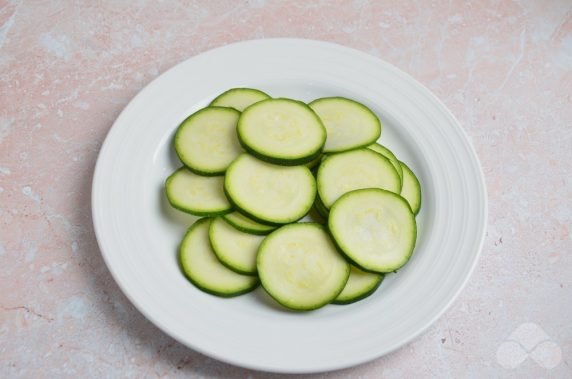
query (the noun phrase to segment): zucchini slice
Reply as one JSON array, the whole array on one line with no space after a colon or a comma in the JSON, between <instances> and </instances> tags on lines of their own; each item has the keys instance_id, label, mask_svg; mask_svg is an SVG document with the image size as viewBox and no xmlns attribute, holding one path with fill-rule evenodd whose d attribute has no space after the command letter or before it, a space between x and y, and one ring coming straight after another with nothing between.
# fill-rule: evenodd
<instances>
[{"instance_id":1,"label":"zucchini slice","mask_svg":"<svg viewBox=\"0 0 572 379\"><path fill-rule=\"evenodd\" d=\"M230 107L242 112L247 107L257 102L270 98L270 96L260 90L248 88L233 88L226 91L214 99L210 104L211 106Z\"/></svg>"},{"instance_id":2,"label":"zucchini slice","mask_svg":"<svg viewBox=\"0 0 572 379\"><path fill-rule=\"evenodd\" d=\"M224 220L240 231L247 233L259 235L266 235L268 234L277 228L277 226L262 224L251 219L245 216L239 212L231 212L233 213L226 214L222 216Z\"/></svg>"},{"instance_id":3,"label":"zucchini slice","mask_svg":"<svg viewBox=\"0 0 572 379\"><path fill-rule=\"evenodd\" d=\"M196 173L203 175L220 175L224 173L229 165L242 151L241 147L236 135L236 127L240 114L236 109L222 107L206 107L189 116L179 127L176 133L174 142L177 155L183 164Z\"/></svg>"},{"instance_id":4,"label":"zucchini slice","mask_svg":"<svg viewBox=\"0 0 572 379\"><path fill-rule=\"evenodd\" d=\"M374 293L383 281L384 276L383 274L364 271L353 265L352 264L349 278L343 290L332 303L341 305L354 303L367 297Z\"/></svg>"},{"instance_id":5,"label":"zucchini slice","mask_svg":"<svg viewBox=\"0 0 572 379\"><path fill-rule=\"evenodd\" d=\"M328 224L331 235L340 249L351 261L364 270L378 272L389 272L399 269L410 259L416 242L416 226L415 217L405 199L395 193L379 189L369 188L352 191L342 196L331 208L328 220Z\"/></svg>"},{"instance_id":6,"label":"zucchini slice","mask_svg":"<svg viewBox=\"0 0 572 379\"><path fill-rule=\"evenodd\" d=\"M325 217L318 212L315 206L314 206L309 212L306 217L307 217L300 222L314 222L318 223L322 225L326 225L327 223L327 217Z\"/></svg>"},{"instance_id":7,"label":"zucchini slice","mask_svg":"<svg viewBox=\"0 0 572 379\"><path fill-rule=\"evenodd\" d=\"M316 223L298 223L284 226L267 236L260 246L257 258L257 268L263 288L279 303L290 309L304 311L320 308L335 299L343 289L349 277L350 266L339 253L324 227Z\"/></svg>"},{"instance_id":8,"label":"zucchini slice","mask_svg":"<svg viewBox=\"0 0 572 379\"><path fill-rule=\"evenodd\" d=\"M421 187L419 181L411 169L404 163L400 161L403 171L403 186L401 192L401 196L405 198L409 204L414 214L417 215L419 212L421 205Z\"/></svg>"},{"instance_id":9,"label":"zucchini slice","mask_svg":"<svg viewBox=\"0 0 572 379\"><path fill-rule=\"evenodd\" d=\"M229 167L225 177L224 187L227 197L237 210L258 222L274 224L281 224L295 222L306 214L310 209L314 201L316 193L316 183L309 169L304 166L283 166L271 164L257 159L248 154L241 154Z\"/></svg>"},{"instance_id":10,"label":"zucchini slice","mask_svg":"<svg viewBox=\"0 0 572 379\"><path fill-rule=\"evenodd\" d=\"M379 188L388 190L396 193L400 193L401 187L401 181L397 172L389 160L380 154L365 148L331 155L327 159L323 161L319 168L317 178L317 183L319 196L323 204L327 208L331 208L332 204L342 195L353 190L364 188Z\"/></svg>"},{"instance_id":11,"label":"zucchini slice","mask_svg":"<svg viewBox=\"0 0 572 379\"><path fill-rule=\"evenodd\" d=\"M321 162L324 156L320 155L313 160L309 162L305 163L305 166L312 170L318 166Z\"/></svg>"},{"instance_id":12,"label":"zucchini slice","mask_svg":"<svg viewBox=\"0 0 572 379\"><path fill-rule=\"evenodd\" d=\"M316 196L314 204L314 206L318 213L323 217L327 219L329 215L329 211L328 208L326 208L319 196Z\"/></svg>"},{"instance_id":13,"label":"zucchini slice","mask_svg":"<svg viewBox=\"0 0 572 379\"><path fill-rule=\"evenodd\" d=\"M362 104L346 98L340 97L327 97L312 101L309 105L318 115L322 121L327 131L327 137L323 152L341 152L361 147L365 147L375 142L380 137L382 128L381 123L376 115L368 108Z\"/></svg>"},{"instance_id":14,"label":"zucchini slice","mask_svg":"<svg viewBox=\"0 0 572 379\"><path fill-rule=\"evenodd\" d=\"M261 101L245 109L238 122L237 130L239 139L244 149L260 159L273 163L288 165L295 165L307 163L317 158L320 154L326 138L326 130L319 118L305 103L291 99L280 98Z\"/></svg>"},{"instance_id":15,"label":"zucchini slice","mask_svg":"<svg viewBox=\"0 0 572 379\"><path fill-rule=\"evenodd\" d=\"M169 202L173 207L182 211L198 216L213 216L225 214L232 211L232 207L225 195L223 189L224 177L220 176L213 176L209 177L197 175L189 170L185 167L181 167L166 179L165 186L166 195Z\"/></svg>"},{"instance_id":16,"label":"zucchini slice","mask_svg":"<svg viewBox=\"0 0 572 379\"><path fill-rule=\"evenodd\" d=\"M234 271L241 274L252 275L256 275L256 257L258 248L265 236L261 236L245 233L236 229L221 218L217 217L211 222L209 230L209 238L213 251L222 264Z\"/></svg>"},{"instance_id":17,"label":"zucchini slice","mask_svg":"<svg viewBox=\"0 0 572 379\"><path fill-rule=\"evenodd\" d=\"M403 183L403 170L398 159L396 157L391 151L384 146L378 143L375 143L371 145L367 147L367 148L376 152L388 158L396 170L402 181Z\"/></svg>"},{"instance_id":18,"label":"zucchini slice","mask_svg":"<svg viewBox=\"0 0 572 379\"><path fill-rule=\"evenodd\" d=\"M218 260L213 251L210 244L208 235L211 219L205 218L198 221L191 226L184 237L180 245L179 252L179 262L183 272L188 279L198 288L205 292L223 297L233 297L250 291L257 287L259 282L257 277L239 274L227 268Z\"/></svg>"}]
</instances>

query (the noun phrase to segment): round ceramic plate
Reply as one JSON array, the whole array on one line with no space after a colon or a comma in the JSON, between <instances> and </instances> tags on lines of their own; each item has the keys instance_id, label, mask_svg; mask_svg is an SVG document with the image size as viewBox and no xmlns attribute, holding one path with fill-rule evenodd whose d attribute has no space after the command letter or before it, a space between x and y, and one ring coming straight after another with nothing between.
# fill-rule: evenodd
<instances>
[{"instance_id":1,"label":"round ceramic plate","mask_svg":"<svg viewBox=\"0 0 572 379\"><path fill-rule=\"evenodd\" d=\"M165 332L189 347L217 359L248 368L278 372L315 372L344 368L377 358L409 342L430 326L450 305L466 283L477 261L484 237L487 209L485 184L477 156L460 125L442 103L414 79L387 63L356 50L324 42L290 39L269 39L237 43L206 52L181 63L156 79L135 97L115 122L102 147L95 170L92 193L93 221L99 245L111 273L125 294L146 317ZM361 102L377 113L383 124L381 142L412 168L420 179L423 193L422 209L418 217L418 241L413 257L398 273L389 275L375 294L360 302L348 306L330 305L314 312L296 313L279 308L261 289L233 299L222 299L199 291L181 274L176 257L178 243L194 218L170 208L165 199L163 188L165 178L180 165L173 151L172 142L176 128L188 115L205 106L217 95L234 86L259 88L274 97L290 97L306 101L325 96L344 96Z\"/></svg>"}]
</instances>

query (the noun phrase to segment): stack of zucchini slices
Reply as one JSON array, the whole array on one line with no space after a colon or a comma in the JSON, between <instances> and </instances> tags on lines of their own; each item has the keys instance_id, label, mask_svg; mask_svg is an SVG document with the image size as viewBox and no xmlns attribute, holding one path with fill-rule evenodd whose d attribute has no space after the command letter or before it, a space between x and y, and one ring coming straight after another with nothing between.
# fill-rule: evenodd
<instances>
[{"instance_id":1,"label":"stack of zucchini slices","mask_svg":"<svg viewBox=\"0 0 572 379\"><path fill-rule=\"evenodd\" d=\"M373 112L360 103L341 97L320 98L308 104L293 99L273 98L258 90L246 88L233 88L216 97L209 106L196 112L183 121L175 134L174 147L183 166L167 178L165 187L168 200L174 208L201 217L186 232L179 249L179 262L184 275L199 289L218 296L231 297L251 291L260 284L272 298L287 308L300 311L317 309L329 303L349 304L369 296L377 289L386 273L397 270L409 260L416 242L416 216L421 204L420 184L413 172L388 149L376 143L381 133L381 123Z\"/></svg>"}]
</instances>

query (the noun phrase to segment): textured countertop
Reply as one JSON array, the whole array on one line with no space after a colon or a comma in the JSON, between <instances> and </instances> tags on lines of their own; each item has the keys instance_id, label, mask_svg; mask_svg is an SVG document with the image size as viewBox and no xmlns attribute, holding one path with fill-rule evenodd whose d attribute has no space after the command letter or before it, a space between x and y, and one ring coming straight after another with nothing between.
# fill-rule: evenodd
<instances>
[{"instance_id":1,"label":"textured countertop","mask_svg":"<svg viewBox=\"0 0 572 379\"><path fill-rule=\"evenodd\" d=\"M396 352L364 365L316 377L346 378L497 377L571 378L572 366L572 2L560 1L331 1L147 1L72 2L62 1L3 1L0 10L0 378L81 377L265 377L269 375L227 365L187 349L157 329L135 309L117 287L101 258L92 227L90 207L91 180L99 148L119 112L141 88L174 64L206 50L240 40L269 37L300 37L329 41L359 49L394 64L426 85L451 109L469 135L479 155L487 181L489 198L489 227L481 258L469 283L452 307L422 336Z\"/></svg>"}]
</instances>

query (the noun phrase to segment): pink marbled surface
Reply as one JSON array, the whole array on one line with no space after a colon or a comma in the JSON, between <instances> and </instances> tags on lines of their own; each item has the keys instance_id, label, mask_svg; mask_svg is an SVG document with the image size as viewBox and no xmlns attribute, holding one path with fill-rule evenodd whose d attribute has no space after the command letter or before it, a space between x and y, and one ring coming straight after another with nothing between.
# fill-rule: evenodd
<instances>
[{"instance_id":1,"label":"pink marbled surface","mask_svg":"<svg viewBox=\"0 0 572 379\"><path fill-rule=\"evenodd\" d=\"M154 327L129 303L112 279L100 255L91 224L90 187L95 161L104 137L122 108L142 87L171 66L202 51L239 40L269 37L303 37L335 42L379 56L416 77L445 102L469 133L483 165L489 192L489 226L482 257L467 287L447 313L418 339L394 353L364 365L319 376L382 378L419 377L572 377L572 3L568 1L358 1L214 1L210 2L140 1L75 2L63 1L0 1L0 377L267 377L261 373L230 366L187 349ZM518 354L527 360L513 368L507 367ZM538 341L548 338L551 346L542 348ZM521 344L507 346L507 338Z\"/></svg>"}]
</instances>

